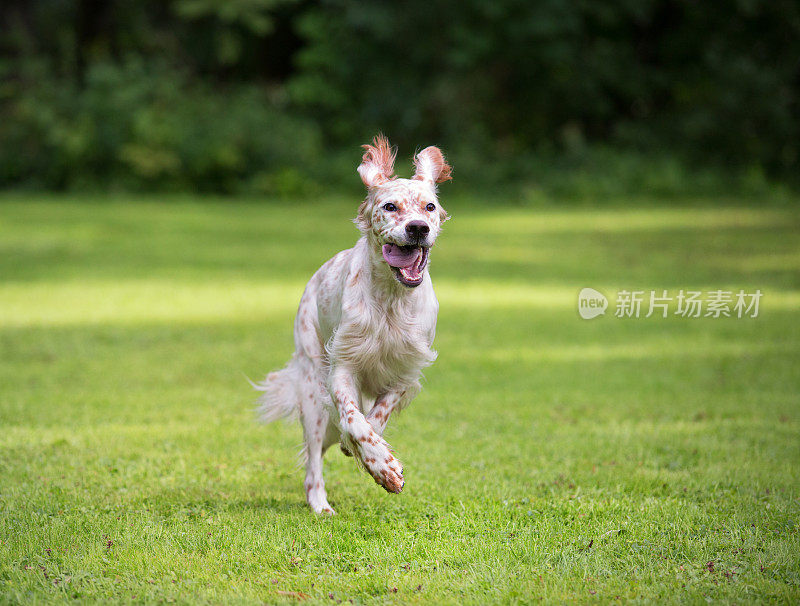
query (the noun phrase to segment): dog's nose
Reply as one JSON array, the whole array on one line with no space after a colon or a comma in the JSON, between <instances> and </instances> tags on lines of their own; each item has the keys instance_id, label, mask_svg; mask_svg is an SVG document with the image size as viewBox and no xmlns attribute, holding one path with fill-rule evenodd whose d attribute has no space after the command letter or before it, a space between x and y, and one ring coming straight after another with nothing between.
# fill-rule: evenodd
<instances>
[{"instance_id":1,"label":"dog's nose","mask_svg":"<svg viewBox=\"0 0 800 606\"><path fill-rule=\"evenodd\" d=\"M407 223L405 228L407 236L412 240L418 242L427 236L430 230L428 224L420 220L414 220Z\"/></svg>"}]
</instances>

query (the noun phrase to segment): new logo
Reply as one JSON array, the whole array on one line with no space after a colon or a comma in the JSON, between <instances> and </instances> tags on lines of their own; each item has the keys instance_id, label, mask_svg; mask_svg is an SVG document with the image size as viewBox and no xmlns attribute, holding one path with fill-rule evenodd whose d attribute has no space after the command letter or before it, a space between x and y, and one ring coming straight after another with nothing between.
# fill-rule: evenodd
<instances>
[{"instance_id":1,"label":"new logo","mask_svg":"<svg viewBox=\"0 0 800 606\"><path fill-rule=\"evenodd\" d=\"M578 311L580 316L584 319L591 319L604 314L608 306L608 300L603 294L592 288L586 287L581 290L578 297Z\"/></svg>"}]
</instances>

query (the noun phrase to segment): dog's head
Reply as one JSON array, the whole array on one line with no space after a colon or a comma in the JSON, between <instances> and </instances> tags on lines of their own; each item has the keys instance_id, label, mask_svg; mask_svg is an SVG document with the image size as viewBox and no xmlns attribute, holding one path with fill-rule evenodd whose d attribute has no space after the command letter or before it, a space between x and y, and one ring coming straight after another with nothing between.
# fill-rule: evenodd
<instances>
[{"instance_id":1,"label":"dog's head","mask_svg":"<svg viewBox=\"0 0 800 606\"><path fill-rule=\"evenodd\" d=\"M356 222L362 233L373 236L387 265L401 284L408 287L415 287L422 283L430 249L434 244L443 224L449 217L438 201L436 184L450 179L451 167L447 164L441 151L437 147L429 146L414 156L415 173L411 179L396 178L393 174L396 151L391 148L387 139L380 134L374 139L373 144L363 146L365 150L358 172L368 191L367 197L361 205Z\"/></svg>"}]
</instances>

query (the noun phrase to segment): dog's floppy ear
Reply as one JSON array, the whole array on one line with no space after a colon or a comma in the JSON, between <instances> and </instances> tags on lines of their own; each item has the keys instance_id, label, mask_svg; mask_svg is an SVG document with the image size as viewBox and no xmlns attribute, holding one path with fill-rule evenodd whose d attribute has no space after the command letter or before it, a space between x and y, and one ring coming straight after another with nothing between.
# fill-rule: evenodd
<instances>
[{"instance_id":1,"label":"dog's floppy ear","mask_svg":"<svg viewBox=\"0 0 800 606\"><path fill-rule=\"evenodd\" d=\"M365 152L362 158L362 162L357 169L365 186L371 188L386 182L393 178L393 171L396 154L396 150L391 147L385 135L379 134L374 139L372 144L363 145Z\"/></svg>"},{"instance_id":2,"label":"dog's floppy ear","mask_svg":"<svg viewBox=\"0 0 800 606\"><path fill-rule=\"evenodd\" d=\"M446 161L440 149L434 146L429 146L414 156L415 173L413 178L417 180L430 181L433 183L440 183L452 179L451 174L451 167Z\"/></svg>"}]
</instances>

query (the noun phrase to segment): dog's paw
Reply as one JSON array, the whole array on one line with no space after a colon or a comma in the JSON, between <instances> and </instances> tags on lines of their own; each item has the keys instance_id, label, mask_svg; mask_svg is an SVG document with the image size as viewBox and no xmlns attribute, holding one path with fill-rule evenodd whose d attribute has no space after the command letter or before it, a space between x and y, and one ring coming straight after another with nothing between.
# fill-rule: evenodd
<instances>
[{"instance_id":1,"label":"dog's paw","mask_svg":"<svg viewBox=\"0 0 800 606\"><path fill-rule=\"evenodd\" d=\"M404 486L403 469L399 461L389 453L389 457L384 462L384 468L380 470L380 479L376 478L376 482L383 486L388 492L395 493L400 493Z\"/></svg>"},{"instance_id":2,"label":"dog's paw","mask_svg":"<svg viewBox=\"0 0 800 606\"><path fill-rule=\"evenodd\" d=\"M328 502L326 493L324 489L324 485L321 479L315 482L306 480L306 501L314 513L319 514L335 515L335 512Z\"/></svg>"},{"instance_id":3,"label":"dog's paw","mask_svg":"<svg viewBox=\"0 0 800 606\"><path fill-rule=\"evenodd\" d=\"M337 514L334 509L328 505L329 506L324 506L320 507L312 508L315 514L322 516L327 515L332 516Z\"/></svg>"},{"instance_id":4,"label":"dog's paw","mask_svg":"<svg viewBox=\"0 0 800 606\"><path fill-rule=\"evenodd\" d=\"M379 436L374 431L358 440L349 440L348 448L355 453L367 471L379 485L389 492L394 493L400 493L404 487L403 468L399 460L392 454L388 444Z\"/></svg>"},{"instance_id":5,"label":"dog's paw","mask_svg":"<svg viewBox=\"0 0 800 606\"><path fill-rule=\"evenodd\" d=\"M309 506L316 515L335 515L336 513L334 509L329 504L326 497L321 495L310 494L307 500Z\"/></svg>"}]
</instances>

